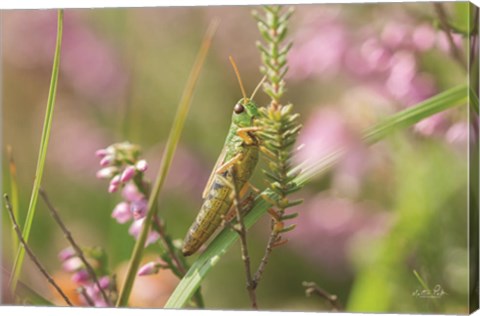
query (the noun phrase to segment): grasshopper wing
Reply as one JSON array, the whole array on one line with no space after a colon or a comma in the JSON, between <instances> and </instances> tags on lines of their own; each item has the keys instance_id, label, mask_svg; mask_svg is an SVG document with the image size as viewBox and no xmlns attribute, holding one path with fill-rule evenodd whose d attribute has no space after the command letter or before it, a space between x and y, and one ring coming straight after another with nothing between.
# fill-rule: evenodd
<instances>
[{"instance_id":1,"label":"grasshopper wing","mask_svg":"<svg viewBox=\"0 0 480 316\"><path fill-rule=\"evenodd\" d=\"M213 168L208 180L205 188L202 194L202 198L205 199L207 196L211 188L213 181L215 175L218 169L222 164L225 158L226 154L226 146L224 146Z\"/></svg>"}]
</instances>

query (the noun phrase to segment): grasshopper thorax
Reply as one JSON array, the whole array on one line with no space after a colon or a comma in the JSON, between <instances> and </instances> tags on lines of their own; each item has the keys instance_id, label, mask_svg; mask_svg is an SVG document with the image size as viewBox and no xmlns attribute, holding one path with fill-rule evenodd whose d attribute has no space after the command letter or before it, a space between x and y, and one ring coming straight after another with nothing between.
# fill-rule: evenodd
<instances>
[{"instance_id":1,"label":"grasshopper thorax","mask_svg":"<svg viewBox=\"0 0 480 316\"><path fill-rule=\"evenodd\" d=\"M234 107L232 117L232 122L236 125L240 127L244 127L251 126L254 119L258 117L258 112L257 105L251 100L247 98L243 98L238 101Z\"/></svg>"}]
</instances>

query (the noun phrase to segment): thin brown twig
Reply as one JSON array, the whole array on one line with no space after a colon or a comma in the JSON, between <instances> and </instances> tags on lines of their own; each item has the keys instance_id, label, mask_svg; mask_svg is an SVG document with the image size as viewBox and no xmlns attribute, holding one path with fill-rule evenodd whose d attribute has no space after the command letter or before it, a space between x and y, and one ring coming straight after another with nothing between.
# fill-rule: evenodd
<instances>
[{"instance_id":1,"label":"thin brown twig","mask_svg":"<svg viewBox=\"0 0 480 316\"><path fill-rule=\"evenodd\" d=\"M25 241L16 220L13 212L12 207L7 194L4 194L4 201L15 231L16 231L18 239L30 258L52 286L53 286L69 306L74 306L69 299L63 291L53 279L50 275L45 269L34 254Z\"/></svg>"},{"instance_id":2,"label":"thin brown twig","mask_svg":"<svg viewBox=\"0 0 480 316\"><path fill-rule=\"evenodd\" d=\"M40 189L39 192L44 201L52 216L59 226L63 232L66 238L74 249L77 255L85 266L88 272L95 284L98 288L103 298L107 304L110 304L110 300L104 290L101 286L95 272L93 268L86 259L81 248L78 245L74 239L71 233L67 228L61 219L58 212L52 204L49 199L46 193L43 189Z\"/></svg>"},{"instance_id":3,"label":"thin brown twig","mask_svg":"<svg viewBox=\"0 0 480 316\"><path fill-rule=\"evenodd\" d=\"M321 288L314 282L302 282L302 286L306 287L305 288L305 292L307 296L311 296L314 293L327 300L331 305L334 311L339 311L343 310L343 308L338 299L337 295L334 295Z\"/></svg>"},{"instance_id":4,"label":"thin brown twig","mask_svg":"<svg viewBox=\"0 0 480 316\"><path fill-rule=\"evenodd\" d=\"M234 165L231 169L232 179L232 189L234 200L234 206L236 211L237 225L234 225L235 230L239 235L241 243L240 245L241 247L242 259L244 263L247 285L246 287L250 297L252 308L258 310L258 306L255 289L256 289L256 284L252 277L250 258L248 253L247 236L246 229L244 224L242 211L240 199L236 185L236 169Z\"/></svg>"},{"instance_id":5,"label":"thin brown twig","mask_svg":"<svg viewBox=\"0 0 480 316\"><path fill-rule=\"evenodd\" d=\"M186 275L186 269L181 262L171 245L168 241L168 238L165 231L163 222L159 219L157 215L155 215L154 218L155 225L154 226L159 234L161 238L163 244L170 256L173 260L174 261L177 268L182 275Z\"/></svg>"},{"instance_id":6,"label":"thin brown twig","mask_svg":"<svg viewBox=\"0 0 480 316\"><path fill-rule=\"evenodd\" d=\"M268 262L269 257L274 247L274 245L278 240L279 233L272 228L271 230L269 238L265 251L258 268L254 276L254 280L256 286L259 282L262 276ZM272 218L272 227L275 223L275 222Z\"/></svg>"},{"instance_id":7,"label":"thin brown twig","mask_svg":"<svg viewBox=\"0 0 480 316\"><path fill-rule=\"evenodd\" d=\"M466 60L462 56L461 52L455 44L452 35L450 31L451 29L449 25L447 15L442 4L435 1L434 6L437 14L439 18L442 29L445 31L451 50L453 58L464 68L468 71L468 66Z\"/></svg>"},{"instance_id":8,"label":"thin brown twig","mask_svg":"<svg viewBox=\"0 0 480 316\"><path fill-rule=\"evenodd\" d=\"M92 299L87 293L84 287L83 286L79 288L80 295L81 294L83 296L89 306L94 307L95 305Z\"/></svg>"}]
</instances>

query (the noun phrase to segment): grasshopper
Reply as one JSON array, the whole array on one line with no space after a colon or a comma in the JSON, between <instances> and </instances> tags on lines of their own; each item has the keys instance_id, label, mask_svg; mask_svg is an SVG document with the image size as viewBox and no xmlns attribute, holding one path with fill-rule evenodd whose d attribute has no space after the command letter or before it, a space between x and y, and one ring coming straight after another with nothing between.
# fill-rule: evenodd
<instances>
[{"instance_id":1,"label":"grasshopper","mask_svg":"<svg viewBox=\"0 0 480 316\"><path fill-rule=\"evenodd\" d=\"M257 87L250 98L247 98L236 65L230 56L231 62L237 76L243 96L234 106L231 123L222 151L213 169L202 195L204 201L196 218L189 230L184 241L182 251L185 256L193 255L212 235L220 225L225 216L233 205L232 187L226 184L235 182L237 188L244 188L252 174L258 161L259 151L259 142L254 133L259 128L254 126L254 121L259 115L257 105L251 100L263 81L263 79ZM232 174L232 167L235 167L235 178Z\"/></svg>"}]
</instances>

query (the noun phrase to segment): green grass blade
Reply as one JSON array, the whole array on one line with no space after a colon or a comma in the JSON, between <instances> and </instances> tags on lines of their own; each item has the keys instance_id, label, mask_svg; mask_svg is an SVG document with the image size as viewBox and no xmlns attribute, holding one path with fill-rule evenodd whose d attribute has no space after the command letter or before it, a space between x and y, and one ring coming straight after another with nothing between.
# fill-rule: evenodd
<instances>
[{"instance_id":1,"label":"green grass blade","mask_svg":"<svg viewBox=\"0 0 480 316\"><path fill-rule=\"evenodd\" d=\"M17 287L17 295L22 298L22 303L26 302L31 305L44 306L54 306L54 304L50 301L45 298L37 292L24 283L18 280ZM1 278L11 278L10 273L1 265L0 269L2 272Z\"/></svg>"},{"instance_id":2,"label":"green grass blade","mask_svg":"<svg viewBox=\"0 0 480 316\"><path fill-rule=\"evenodd\" d=\"M44 169L45 162L51 129L55 102L58 79L63 26L63 10L58 10L58 15L57 34L56 45L53 63L51 79L44 122L41 139L39 153L31 197L22 234L26 242L28 241L35 213L36 206ZM25 253L24 247L20 247L17 253L13 269L12 279L10 283L12 292L15 293L17 283L22 269Z\"/></svg>"},{"instance_id":3,"label":"green grass blade","mask_svg":"<svg viewBox=\"0 0 480 316\"><path fill-rule=\"evenodd\" d=\"M162 158L158 174L148 202L148 209L141 232L136 242L129 264L126 277L116 305L117 307L122 306L126 306L132 289L142 256L145 243L155 211L158 196L162 188L170 167L177 145L179 141L190 106L193 93L213 38L218 22L214 20L209 27L202 42L202 45L197 56L178 107Z\"/></svg>"},{"instance_id":4,"label":"green grass blade","mask_svg":"<svg viewBox=\"0 0 480 316\"><path fill-rule=\"evenodd\" d=\"M368 143L373 143L381 139L394 130L404 128L412 125L427 117L451 107L467 101L468 95L468 86L463 85L448 90L438 94L433 97L428 99L393 116L366 132L363 138Z\"/></svg>"},{"instance_id":5,"label":"green grass blade","mask_svg":"<svg viewBox=\"0 0 480 316\"><path fill-rule=\"evenodd\" d=\"M426 283L416 270L413 270L413 273L423 288L429 292L431 292L430 289Z\"/></svg>"},{"instance_id":6,"label":"green grass blade","mask_svg":"<svg viewBox=\"0 0 480 316\"><path fill-rule=\"evenodd\" d=\"M449 108L459 105L466 102L468 93L466 85L462 85L448 90L416 105L393 115L365 132L363 138L367 143L372 144L382 139L390 133L401 128L409 127L423 119ZM178 285L166 303L165 308L179 308L184 307L198 288L206 275L228 249L238 238L238 234L227 227L212 241L207 249L199 256L185 276ZM339 149L322 158L313 165L309 167L305 164L297 167L292 172L301 169L302 171L295 180L297 184L302 185L306 183L312 178L321 174L335 164L342 155L345 150ZM257 197L254 208L244 217L245 225L247 229L253 226L266 212L270 206L264 199ZM266 190L265 194L272 195L272 191Z\"/></svg>"}]
</instances>

